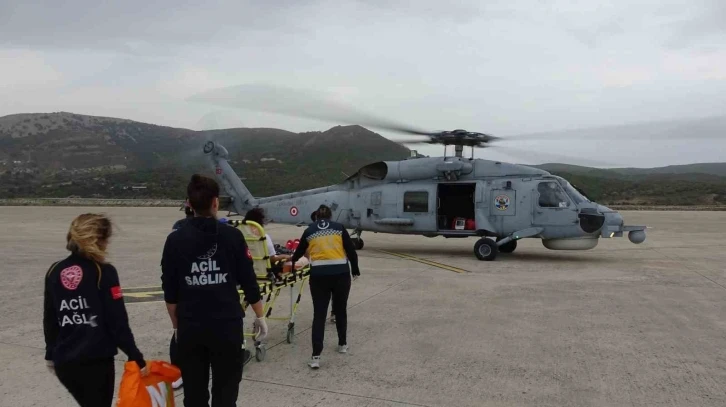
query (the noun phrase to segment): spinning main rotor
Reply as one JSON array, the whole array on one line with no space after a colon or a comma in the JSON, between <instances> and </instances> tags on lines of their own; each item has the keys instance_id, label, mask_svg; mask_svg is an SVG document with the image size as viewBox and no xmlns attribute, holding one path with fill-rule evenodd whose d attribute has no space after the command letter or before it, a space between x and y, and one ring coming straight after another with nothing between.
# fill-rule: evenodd
<instances>
[{"instance_id":1,"label":"spinning main rotor","mask_svg":"<svg viewBox=\"0 0 726 407\"><path fill-rule=\"evenodd\" d=\"M446 146L455 145L456 156L461 158L464 147L471 147L473 157L475 148L491 148L502 149L507 155L511 152L528 156L543 156L541 152L528 151L500 145L509 142L518 142L522 140L537 140L574 139L581 141L582 135L570 133L518 136L504 138L460 129L440 131L425 131L390 120L370 115L321 97L308 91L265 85L243 85L207 91L193 96L187 100L229 108L241 108L250 110L325 121L354 124L407 135L407 137L386 137L393 141L404 145L419 144L437 144ZM588 159L584 160L557 154L546 154L561 162L589 162L584 165L604 166L611 164ZM610 133L607 139L618 139L618 133ZM639 136L651 139L653 135L645 133ZM700 138L699 133L688 136L692 138ZM632 135L621 135L631 139Z\"/></svg>"},{"instance_id":2,"label":"spinning main rotor","mask_svg":"<svg viewBox=\"0 0 726 407\"><path fill-rule=\"evenodd\" d=\"M207 103L223 107L233 107L264 112L275 113L304 118L338 122L346 122L407 135L409 137L397 137L388 139L401 144L437 144L447 146L455 145L457 156L461 157L463 147L472 147L472 156L474 148L490 147L490 143L503 139L487 134L459 129L447 131L425 131L389 120L372 116L301 90L261 85L244 85L240 86L217 89L195 95L188 100Z\"/></svg>"}]
</instances>

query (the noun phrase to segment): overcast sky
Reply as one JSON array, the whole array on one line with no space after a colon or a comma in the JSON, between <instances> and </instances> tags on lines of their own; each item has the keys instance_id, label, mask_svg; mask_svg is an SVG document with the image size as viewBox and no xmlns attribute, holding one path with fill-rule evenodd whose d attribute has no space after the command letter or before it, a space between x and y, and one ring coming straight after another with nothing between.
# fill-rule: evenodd
<instances>
[{"instance_id":1,"label":"overcast sky","mask_svg":"<svg viewBox=\"0 0 726 407\"><path fill-rule=\"evenodd\" d=\"M189 96L214 88L254 83L264 83L311 89L374 114L430 130L460 128L502 136L542 131L726 114L726 0L615 0L608 2L549 0L452 1L428 0L283 0L190 2L181 0L71 1L2 0L0 8L0 116L13 113L63 111L125 118L157 124L196 129L235 127L276 127L295 131L324 130L338 123L294 119L283 116L220 108L187 101ZM619 140L613 142L557 142L520 145L572 156L582 154L614 165L645 166L726 160L726 142L710 140L656 146ZM419 150L427 154L443 152L439 147ZM509 158L482 152L483 157Z\"/></svg>"}]
</instances>

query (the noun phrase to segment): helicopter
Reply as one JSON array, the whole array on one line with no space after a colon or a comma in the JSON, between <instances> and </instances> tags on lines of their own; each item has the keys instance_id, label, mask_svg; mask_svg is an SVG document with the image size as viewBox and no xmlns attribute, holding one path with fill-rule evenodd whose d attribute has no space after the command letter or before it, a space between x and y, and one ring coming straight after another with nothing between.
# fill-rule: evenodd
<instances>
[{"instance_id":1,"label":"helicopter","mask_svg":"<svg viewBox=\"0 0 726 407\"><path fill-rule=\"evenodd\" d=\"M551 250L589 250L595 248L601 238L623 237L626 232L631 243L640 244L646 240L646 226L625 225L621 214L588 198L568 181L547 171L531 166L474 158L474 149L487 147L501 138L487 134L462 130L426 132L390 122L357 116L371 126L409 134L424 139L417 142L444 146L444 155L439 157L412 157L398 161L381 161L367 164L338 184L268 197L254 197L228 163L229 153L225 147L213 140L206 141L203 147L210 168L226 194L220 207L240 216L255 207L263 208L270 222L307 227L314 219L314 213L321 204L332 209L334 220L353 232L351 236L356 250L363 250L363 232L450 238L477 238L473 248L476 259L492 262L501 253L513 253L520 239L540 239L544 247ZM231 93L215 93L198 95L194 100L227 105L238 105L239 89ZM254 103L242 103L249 108L260 108L261 97L254 97ZM290 114L290 110L275 104L275 111ZM464 157L464 147L471 148L471 157ZM454 155L447 156L448 146L454 146ZM326 117L327 113L314 115L308 113L303 116ZM316 106L326 108L325 104L317 101Z\"/></svg>"}]
</instances>

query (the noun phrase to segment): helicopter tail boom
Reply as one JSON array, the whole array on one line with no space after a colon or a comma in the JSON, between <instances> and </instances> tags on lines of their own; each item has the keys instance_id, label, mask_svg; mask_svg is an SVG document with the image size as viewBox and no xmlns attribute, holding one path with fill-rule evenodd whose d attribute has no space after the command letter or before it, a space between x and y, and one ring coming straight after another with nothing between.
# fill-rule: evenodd
<instances>
[{"instance_id":1,"label":"helicopter tail boom","mask_svg":"<svg viewBox=\"0 0 726 407\"><path fill-rule=\"evenodd\" d=\"M257 200L247 188L229 164L227 160L228 156L227 150L221 145L217 144L212 141L208 141L204 147L204 153L208 155L210 164L220 185L231 198L231 205L238 214L246 213L250 209L257 205Z\"/></svg>"}]
</instances>

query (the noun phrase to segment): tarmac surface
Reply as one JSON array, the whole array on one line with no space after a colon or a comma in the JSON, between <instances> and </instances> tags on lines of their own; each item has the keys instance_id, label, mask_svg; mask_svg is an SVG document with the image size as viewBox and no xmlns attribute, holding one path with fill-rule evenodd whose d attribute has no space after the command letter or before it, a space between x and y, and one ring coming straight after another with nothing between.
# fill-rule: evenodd
<instances>
[{"instance_id":1,"label":"tarmac surface","mask_svg":"<svg viewBox=\"0 0 726 407\"><path fill-rule=\"evenodd\" d=\"M726 212L625 212L626 223L652 226L645 244L632 245L626 237L601 241L597 249L581 252L547 251L538 240L522 240L514 253L490 262L478 262L473 254L474 239L450 239L364 234L365 248L359 252L362 277L353 284L349 302L349 355L337 355L335 326L328 323L321 370L311 372L306 364L310 354L311 300L306 286L298 314L294 343L285 342L286 322L271 321L265 361L246 364L238 406L726 406ZM112 262L119 270L134 335L147 359L167 360L171 326L163 303L133 296L131 288L159 286L159 261L164 239L181 213L173 208L110 208L4 207L0 210L0 307L0 407L76 405L57 379L46 371L43 363L42 292L44 274L53 262L65 256L65 236L71 219L82 212L108 212L119 227L110 247ZM303 229L271 224L268 231L277 243L298 237ZM290 296L282 293L276 315L285 313ZM116 381L120 381L125 354L118 353ZM176 405L183 405L183 389L176 392Z\"/></svg>"}]
</instances>

